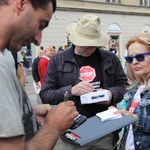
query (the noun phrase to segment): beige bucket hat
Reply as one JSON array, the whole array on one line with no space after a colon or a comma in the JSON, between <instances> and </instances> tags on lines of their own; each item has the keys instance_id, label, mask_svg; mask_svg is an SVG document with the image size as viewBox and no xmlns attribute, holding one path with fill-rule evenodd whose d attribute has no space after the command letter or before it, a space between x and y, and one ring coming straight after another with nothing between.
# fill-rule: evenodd
<instances>
[{"instance_id":1,"label":"beige bucket hat","mask_svg":"<svg viewBox=\"0 0 150 150\"><path fill-rule=\"evenodd\" d=\"M71 24L67 25L67 32L69 40L75 45L80 46L106 46L109 41L109 35L107 34L101 33L100 22L100 18L97 16L93 14L87 14L78 19L78 21Z\"/></svg>"}]
</instances>

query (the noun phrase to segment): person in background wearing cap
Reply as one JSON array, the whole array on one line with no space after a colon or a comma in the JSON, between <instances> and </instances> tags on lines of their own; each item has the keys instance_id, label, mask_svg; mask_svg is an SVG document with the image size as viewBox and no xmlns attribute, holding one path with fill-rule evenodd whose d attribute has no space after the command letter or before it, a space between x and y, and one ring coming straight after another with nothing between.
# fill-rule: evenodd
<instances>
[{"instance_id":1,"label":"person in background wearing cap","mask_svg":"<svg viewBox=\"0 0 150 150\"><path fill-rule=\"evenodd\" d=\"M107 35L101 33L100 28L100 18L96 15L92 14L88 14L83 16L78 20L76 25L70 26L67 27L68 36L71 42L72 42L72 46L67 50L58 53L53 56L48 66L46 71L44 83L41 90L40 95L43 103L54 104L58 104L62 102L65 91L68 91L69 99L73 100L80 114L84 115L89 118L90 117L95 116L95 114L102 111L107 110L110 105L114 106L121 101L125 92L126 92L125 85L127 85L127 79L125 75L119 60L116 55L108 51L97 48L100 46L104 46L109 40ZM70 144L64 136L61 136L63 143L63 150L79 150L83 149L86 150L95 149L99 150L102 149L108 150L112 150L118 139L118 134L115 134L115 140L113 135L109 134L87 145L82 147L72 144ZM80 101L80 96L87 93L101 90L107 90L109 94L109 98L104 102L99 103L89 104L82 105Z\"/></svg>"}]
</instances>

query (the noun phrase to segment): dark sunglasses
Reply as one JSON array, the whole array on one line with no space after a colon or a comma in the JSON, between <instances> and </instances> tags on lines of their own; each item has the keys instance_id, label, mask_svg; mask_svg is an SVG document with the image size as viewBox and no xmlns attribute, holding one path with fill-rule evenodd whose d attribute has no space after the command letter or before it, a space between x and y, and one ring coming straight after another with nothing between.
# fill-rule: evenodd
<instances>
[{"instance_id":1,"label":"dark sunglasses","mask_svg":"<svg viewBox=\"0 0 150 150\"><path fill-rule=\"evenodd\" d=\"M150 55L150 52L145 52L147 53L142 53L132 56L128 56L124 57L127 63L131 64L132 63L134 58L139 62L141 62L145 60L145 55Z\"/></svg>"}]
</instances>

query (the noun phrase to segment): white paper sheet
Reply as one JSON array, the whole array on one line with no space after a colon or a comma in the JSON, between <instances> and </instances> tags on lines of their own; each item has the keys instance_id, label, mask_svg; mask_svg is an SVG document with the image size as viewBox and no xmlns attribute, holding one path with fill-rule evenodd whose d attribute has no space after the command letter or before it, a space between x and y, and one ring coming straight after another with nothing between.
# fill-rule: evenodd
<instances>
[{"instance_id":1,"label":"white paper sheet","mask_svg":"<svg viewBox=\"0 0 150 150\"><path fill-rule=\"evenodd\" d=\"M38 87L34 81L33 84L34 90L36 94L40 94L39 93L41 89L41 85L40 81Z\"/></svg>"},{"instance_id":2,"label":"white paper sheet","mask_svg":"<svg viewBox=\"0 0 150 150\"><path fill-rule=\"evenodd\" d=\"M118 110L116 108L112 108L110 109L96 114L96 117L97 115L100 119L101 117L101 121L106 121L115 119L123 117L122 116L122 114L113 114Z\"/></svg>"}]
</instances>

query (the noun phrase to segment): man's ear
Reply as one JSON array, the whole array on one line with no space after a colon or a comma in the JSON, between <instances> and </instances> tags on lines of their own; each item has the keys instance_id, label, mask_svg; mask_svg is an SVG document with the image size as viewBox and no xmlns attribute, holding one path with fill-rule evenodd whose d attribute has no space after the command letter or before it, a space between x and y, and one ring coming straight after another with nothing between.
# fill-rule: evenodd
<instances>
[{"instance_id":1,"label":"man's ear","mask_svg":"<svg viewBox=\"0 0 150 150\"><path fill-rule=\"evenodd\" d=\"M18 15L19 15L19 14L23 9L24 11L25 5L28 1L29 0L27 0L15 0L15 10Z\"/></svg>"}]
</instances>

